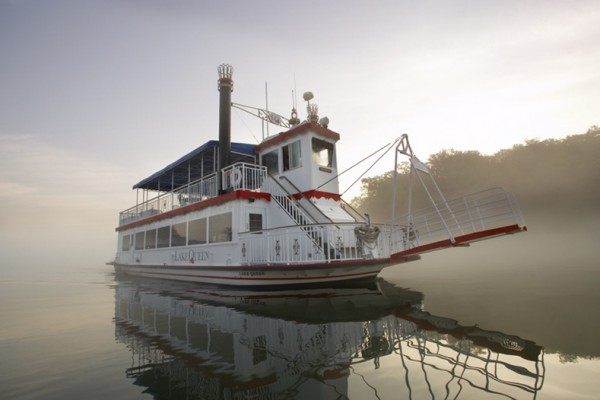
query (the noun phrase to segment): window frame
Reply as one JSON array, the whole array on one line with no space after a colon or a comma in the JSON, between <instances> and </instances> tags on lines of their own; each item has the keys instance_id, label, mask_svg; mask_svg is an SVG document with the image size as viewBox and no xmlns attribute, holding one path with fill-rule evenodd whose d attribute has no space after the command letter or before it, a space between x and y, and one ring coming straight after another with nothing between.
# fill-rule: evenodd
<instances>
[{"instance_id":1,"label":"window frame","mask_svg":"<svg viewBox=\"0 0 600 400\"><path fill-rule=\"evenodd\" d=\"M282 162L283 160L282 170L285 171L296 169L302 167L302 149L301 140L297 140L281 147L282 153Z\"/></svg>"}]
</instances>

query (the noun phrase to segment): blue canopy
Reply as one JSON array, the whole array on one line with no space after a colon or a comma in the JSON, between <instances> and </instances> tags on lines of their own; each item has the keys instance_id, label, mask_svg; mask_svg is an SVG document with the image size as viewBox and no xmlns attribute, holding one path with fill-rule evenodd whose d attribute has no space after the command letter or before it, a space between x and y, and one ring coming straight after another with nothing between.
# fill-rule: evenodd
<instances>
[{"instance_id":1,"label":"blue canopy","mask_svg":"<svg viewBox=\"0 0 600 400\"><path fill-rule=\"evenodd\" d=\"M164 168L139 182L133 186L133 189L144 189L166 191L170 191L217 171L218 165L219 142L212 139ZM255 149L256 145L250 144L231 142L231 163L242 161L247 162L254 163L256 158Z\"/></svg>"}]
</instances>

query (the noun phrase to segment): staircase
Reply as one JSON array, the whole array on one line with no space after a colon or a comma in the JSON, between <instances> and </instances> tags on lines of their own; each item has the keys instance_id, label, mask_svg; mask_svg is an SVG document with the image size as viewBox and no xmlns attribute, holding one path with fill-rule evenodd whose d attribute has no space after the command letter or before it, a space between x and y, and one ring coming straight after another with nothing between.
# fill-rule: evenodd
<instances>
[{"instance_id":1,"label":"staircase","mask_svg":"<svg viewBox=\"0 0 600 400\"><path fill-rule=\"evenodd\" d=\"M269 175L263 184L262 189L270 193L272 199L294 222L310 238L316 249L323 253L327 259L336 259L336 251L335 246L329 244L321 228L317 219L290 193L274 178Z\"/></svg>"}]
</instances>

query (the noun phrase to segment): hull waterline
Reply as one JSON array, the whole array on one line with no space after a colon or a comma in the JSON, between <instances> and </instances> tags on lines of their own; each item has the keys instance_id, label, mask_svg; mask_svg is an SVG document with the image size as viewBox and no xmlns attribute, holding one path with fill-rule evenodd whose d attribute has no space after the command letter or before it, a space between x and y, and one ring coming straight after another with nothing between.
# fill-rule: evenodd
<instances>
[{"instance_id":1,"label":"hull waterline","mask_svg":"<svg viewBox=\"0 0 600 400\"><path fill-rule=\"evenodd\" d=\"M250 266L213 266L145 266L114 264L115 273L150 278L154 278L219 285L250 286L273 286L314 284L374 279L384 267L391 265L388 259L354 262L338 262L310 265L272 265Z\"/></svg>"}]
</instances>

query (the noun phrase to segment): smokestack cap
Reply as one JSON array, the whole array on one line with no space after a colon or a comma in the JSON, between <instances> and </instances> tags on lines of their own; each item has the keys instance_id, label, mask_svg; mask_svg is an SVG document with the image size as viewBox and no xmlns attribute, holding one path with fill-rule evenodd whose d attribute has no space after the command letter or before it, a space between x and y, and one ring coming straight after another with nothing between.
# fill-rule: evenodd
<instances>
[{"instance_id":1,"label":"smokestack cap","mask_svg":"<svg viewBox=\"0 0 600 400\"><path fill-rule=\"evenodd\" d=\"M228 64L221 64L218 68L219 81L218 82L218 90L220 91L222 87L228 87L233 92L233 82L232 78L233 72L233 67Z\"/></svg>"}]
</instances>

